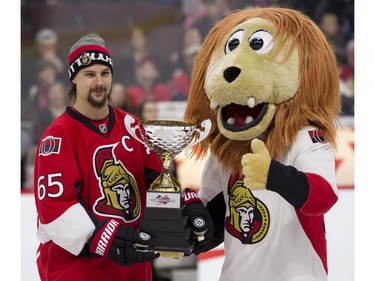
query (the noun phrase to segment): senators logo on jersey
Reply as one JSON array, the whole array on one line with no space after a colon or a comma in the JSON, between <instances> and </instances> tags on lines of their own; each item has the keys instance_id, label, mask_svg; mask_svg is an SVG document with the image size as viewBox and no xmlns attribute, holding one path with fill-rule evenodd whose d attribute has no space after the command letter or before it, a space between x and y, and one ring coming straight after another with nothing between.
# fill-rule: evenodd
<instances>
[{"instance_id":1,"label":"senators logo on jersey","mask_svg":"<svg viewBox=\"0 0 375 281\"><path fill-rule=\"evenodd\" d=\"M50 155L51 154L59 154L61 145L61 138L54 137L49 135L42 140L39 148L39 155L46 156Z\"/></svg>"},{"instance_id":2,"label":"senators logo on jersey","mask_svg":"<svg viewBox=\"0 0 375 281\"><path fill-rule=\"evenodd\" d=\"M225 222L225 228L229 233L240 240L244 244L252 244L260 242L265 236L269 228L270 221L269 218L269 212L266 206L260 200L253 196L252 192L248 188L244 186L242 180L236 180L233 185L229 185L229 209L230 213Z\"/></svg>"},{"instance_id":3,"label":"senators logo on jersey","mask_svg":"<svg viewBox=\"0 0 375 281\"><path fill-rule=\"evenodd\" d=\"M313 143L326 143L327 141L323 133L320 131L316 129L314 130L309 130L308 132L311 139Z\"/></svg>"},{"instance_id":4,"label":"senators logo on jersey","mask_svg":"<svg viewBox=\"0 0 375 281\"><path fill-rule=\"evenodd\" d=\"M100 147L94 155L94 166L101 190L103 196L96 201L94 208L97 214L120 218L127 222L131 222L137 220L140 215L141 199L135 179L132 174L129 173L121 161L117 161L113 151L116 145L110 146Z\"/></svg>"}]
</instances>

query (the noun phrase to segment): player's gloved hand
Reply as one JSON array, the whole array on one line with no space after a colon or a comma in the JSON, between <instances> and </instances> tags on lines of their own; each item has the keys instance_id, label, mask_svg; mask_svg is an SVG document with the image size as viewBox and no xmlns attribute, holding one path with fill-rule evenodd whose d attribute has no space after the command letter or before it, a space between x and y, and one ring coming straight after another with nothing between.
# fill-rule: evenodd
<instances>
[{"instance_id":1,"label":"player's gloved hand","mask_svg":"<svg viewBox=\"0 0 375 281\"><path fill-rule=\"evenodd\" d=\"M205 244L213 237L214 229L214 225L211 217L209 213L198 196L196 192L187 188L182 191L182 201L185 206L183 209L183 215L188 217L190 227L191 227L197 239L193 252L195 253L195 249Z\"/></svg>"},{"instance_id":2,"label":"player's gloved hand","mask_svg":"<svg viewBox=\"0 0 375 281\"><path fill-rule=\"evenodd\" d=\"M271 158L269 152L264 143L264 142L258 139L252 139L251 145L252 153L248 153L243 156L241 162L243 169L244 180L244 185L250 189L255 191L260 190L266 190L267 179L271 162Z\"/></svg>"},{"instance_id":3,"label":"player's gloved hand","mask_svg":"<svg viewBox=\"0 0 375 281\"><path fill-rule=\"evenodd\" d=\"M101 221L95 230L88 242L90 252L96 255L102 256L106 256L120 265L131 265L137 263L150 261L158 258L161 254L150 251L140 251L135 248L135 244L139 244L146 249L148 245L152 242L152 237L148 234L126 226L121 225L116 221L112 219L108 221L106 220Z\"/></svg>"}]
</instances>

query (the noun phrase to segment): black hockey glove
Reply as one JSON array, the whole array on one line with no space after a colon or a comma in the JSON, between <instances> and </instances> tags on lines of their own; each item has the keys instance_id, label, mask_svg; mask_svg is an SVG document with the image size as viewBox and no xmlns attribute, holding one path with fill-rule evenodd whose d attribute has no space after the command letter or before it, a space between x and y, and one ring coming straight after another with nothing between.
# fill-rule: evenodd
<instances>
[{"instance_id":1,"label":"black hockey glove","mask_svg":"<svg viewBox=\"0 0 375 281\"><path fill-rule=\"evenodd\" d=\"M214 227L214 232L213 236L209 240L205 239L194 248L194 254L197 255L201 253L206 252L216 247L221 244L224 240L225 224L225 220L226 206L223 194L223 191L213 198L206 204L206 208L211 217L213 221Z\"/></svg>"},{"instance_id":2,"label":"black hockey glove","mask_svg":"<svg viewBox=\"0 0 375 281\"><path fill-rule=\"evenodd\" d=\"M193 251L195 254L195 249L200 248L207 243L207 241L211 240L213 236L214 230L214 225L211 217L206 208L198 197L197 193L187 188L182 191L182 201L185 206L183 209L183 215L188 217L189 224L195 235L196 241Z\"/></svg>"},{"instance_id":3,"label":"black hockey glove","mask_svg":"<svg viewBox=\"0 0 375 281\"><path fill-rule=\"evenodd\" d=\"M88 242L90 252L97 256L105 256L114 261L120 265L132 265L132 264L150 261L158 258L161 254L150 251L141 251L134 248L135 244L139 244L146 248L152 241L152 237L148 234L131 228L127 226L119 225L121 224L112 219L108 221L106 220L100 222Z\"/></svg>"}]
</instances>

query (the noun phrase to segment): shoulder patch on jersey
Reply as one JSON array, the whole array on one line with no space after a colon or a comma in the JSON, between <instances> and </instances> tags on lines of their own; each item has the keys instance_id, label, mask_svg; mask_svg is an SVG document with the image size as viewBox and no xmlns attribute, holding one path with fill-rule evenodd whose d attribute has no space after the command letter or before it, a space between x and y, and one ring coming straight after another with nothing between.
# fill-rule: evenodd
<instances>
[{"instance_id":1,"label":"shoulder patch on jersey","mask_svg":"<svg viewBox=\"0 0 375 281\"><path fill-rule=\"evenodd\" d=\"M53 154L59 154L60 150L61 143L62 139L60 138L55 137L51 136L48 136L42 140L39 148L39 155L46 156Z\"/></svg>"},{"instance_id":2,"label":"shoulder patch on jersey","mask_svg":"<svg viewBox=\"0 0 375 281\"><path fill-rule=\"evenodd\" d=\"M313 143L326 143L327 141L323 133L317 129L313 130L309 130L308 132L311 139Z\"/></svg>"}]
</instances>

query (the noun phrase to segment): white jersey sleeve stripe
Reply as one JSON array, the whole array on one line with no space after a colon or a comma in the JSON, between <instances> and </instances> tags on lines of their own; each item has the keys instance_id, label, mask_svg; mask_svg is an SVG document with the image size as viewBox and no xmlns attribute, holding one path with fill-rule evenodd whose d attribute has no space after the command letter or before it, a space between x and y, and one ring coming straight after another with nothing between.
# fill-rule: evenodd
<instances>
[{"instance_id":1,"label":"white jersey sleeve stripe","mask_svg":"<svg viewBox=\"0 0 375 281\"><path fill-rule=\"evenodd\" d=\"M83 207L77 203L68 209L59 217L55 220L50 223L46 224L40 224L40 227L44 229L51 239L55 243L66 250L75 255L79 254L87 241L92 234L95 228L95 226Z\"/></svg>"}]
</instances>

